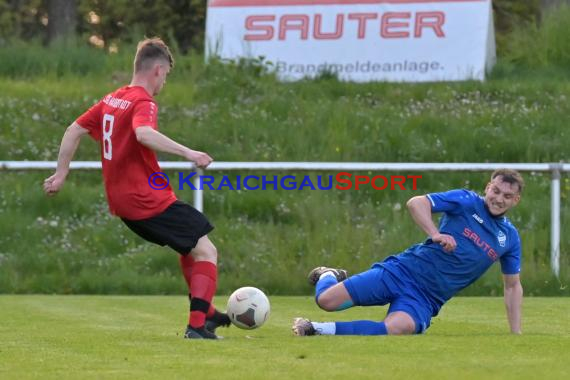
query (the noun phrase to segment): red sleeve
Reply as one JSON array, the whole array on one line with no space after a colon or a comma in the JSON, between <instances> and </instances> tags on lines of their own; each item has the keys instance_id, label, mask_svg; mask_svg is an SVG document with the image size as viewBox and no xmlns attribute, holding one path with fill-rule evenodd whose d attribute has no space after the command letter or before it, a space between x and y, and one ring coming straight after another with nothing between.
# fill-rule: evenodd
<instances>
[{"instance_id":1,"label":"red sleeve","mask_svg":"<svg viewBox=\"0 0 570 380\"><path fill-rule=\"evenodd\" d=\"M101 115L102 101L99 101L77 119L76 122L78 124L89 131L89 135L94 139L98 141L101 139Z\"/></svg>"},{"instance_id":2,"label":"red sleeve","mask_svg":"<svg viewBox=\"0 0 570 380\"><path fill-rule=\"evenodd\" d=\"M156 130L158 130L157 118L158 114L158 108L155 102L144 100L146 101L140 101L136 103L133 112L132 122L132 126L133 130L139 127L145 126L149 126Z\"/></svg>"}]
</instances>

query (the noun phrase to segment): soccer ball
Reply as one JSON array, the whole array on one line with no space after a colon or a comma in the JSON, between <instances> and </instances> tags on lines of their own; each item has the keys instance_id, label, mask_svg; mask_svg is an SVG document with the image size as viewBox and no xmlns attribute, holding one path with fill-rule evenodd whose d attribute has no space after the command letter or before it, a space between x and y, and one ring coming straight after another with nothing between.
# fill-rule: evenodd
<instances>
[{"instance_id":1,"label":"soccer ball","mask_svg":"<svg viewBox=\"0 0 570 380\"><path fill-rule=\"evenodd\" d=\"M254 287L242 287L233 292L228 299L227 308L227 313L233 324L238 327L244 329L254 329L263 325L268 318L270 313L270 304L266 295L260 290Z\"/></svg>"}]
</instances>

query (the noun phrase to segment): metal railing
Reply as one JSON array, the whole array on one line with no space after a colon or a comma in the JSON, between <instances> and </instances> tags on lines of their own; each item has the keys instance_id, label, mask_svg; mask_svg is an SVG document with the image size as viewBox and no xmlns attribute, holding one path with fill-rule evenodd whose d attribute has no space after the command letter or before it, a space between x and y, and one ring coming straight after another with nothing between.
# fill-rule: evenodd
<instances>
[{"instance_id":1,"label":"metal railing","mask_svg":"<svg viewBox=\"0 0 570 380\"><path fill-rule=\"evenodd\" d=\"M551 172L551 231L550 236L551 260L550 260L552 272L559 278L560 262L560 183L561 172L570 172L570 164L552 163L413 163L354 163L332 162L214 162L206 169L210 171L214 170L221 171L243 170L302 171L454 171L491 171L502 168L514 169L519 171L544 172ZM203 210L203 190L199 185L200 177L204 171L196 168L191 162L160 162L161 170L195 170L198 174L194 179L195 190L193 194L194 198L194 207L201 211ZM0 161L0 170L55 170L58 162L52 161ZM93 161L75 161L71 163L71 169L101 169L101 163Z\"/></svg>"}]
</instances>

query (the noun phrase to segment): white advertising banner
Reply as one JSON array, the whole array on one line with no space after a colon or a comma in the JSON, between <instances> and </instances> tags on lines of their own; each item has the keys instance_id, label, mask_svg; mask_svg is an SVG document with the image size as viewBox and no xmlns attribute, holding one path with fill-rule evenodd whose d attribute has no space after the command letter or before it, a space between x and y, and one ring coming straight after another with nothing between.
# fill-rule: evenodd
<instances>
[{"instance_id":1,"label":"white advertising banner","mask_svg":"<svg viewBox=\"0 0 570 380\"><path fill-rule=\"evenodd\" d=\"M295 80L333 72L339 79L353 81L394 81L417 82L427 81L484 80L486 71L495 63L495 44L491 0L208 0L206 42L206 58L216 56L223 59L254 58L262 57L282 80Z\"/></svg>"}]
</instances>

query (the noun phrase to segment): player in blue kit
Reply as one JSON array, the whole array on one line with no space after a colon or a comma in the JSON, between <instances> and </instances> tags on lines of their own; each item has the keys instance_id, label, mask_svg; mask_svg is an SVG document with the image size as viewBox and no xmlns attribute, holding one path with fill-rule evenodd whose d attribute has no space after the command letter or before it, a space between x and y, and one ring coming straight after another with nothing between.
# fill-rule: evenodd
<instances>
[{"instance_id":1,"label":"player in blue kit","mask_svg":"<svg viewBox=\"0 0 570 380\"><path fill-rule=\"evenodd\" d=\"M496 260L500 261L504 282L504 300L511 332L515 334L521 334L521 308L523 293L519 275L521 267L521 244L518 232L505 215L507 211L519 203L524 184L521 174L513 170L502 169L494 171L482 197L474 192L462 189L413 197L406 203L415 223L430 236L424 243L414 245L398 255L387 257L384 261L375 263L368 271L349 277L345 270L318 266L309 273L309 282L316 286L316 304L325 311L339 311L355 306L390 305L384 321L312 322L305 318L295 318L292 327L293 333L300 336L315 335L363 335L416 334L423 333L430 325L431 318L437 315L443 304L460 291L478 279ZM438 229L432 219L432 213L443 213Z\"/></svg>"}]
</instances>

